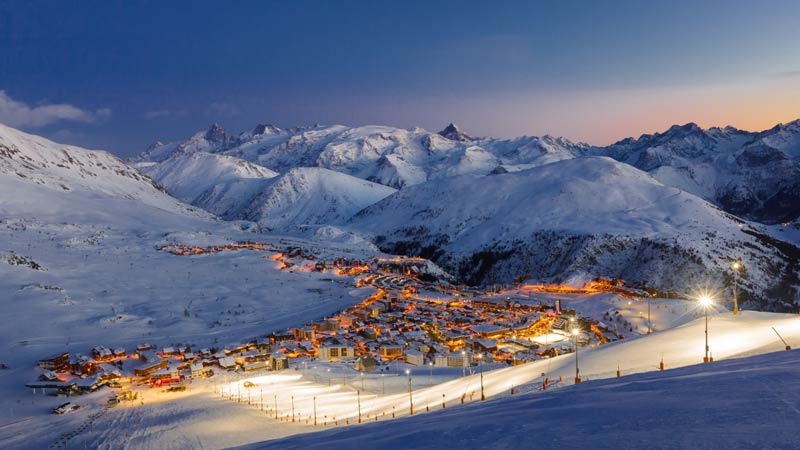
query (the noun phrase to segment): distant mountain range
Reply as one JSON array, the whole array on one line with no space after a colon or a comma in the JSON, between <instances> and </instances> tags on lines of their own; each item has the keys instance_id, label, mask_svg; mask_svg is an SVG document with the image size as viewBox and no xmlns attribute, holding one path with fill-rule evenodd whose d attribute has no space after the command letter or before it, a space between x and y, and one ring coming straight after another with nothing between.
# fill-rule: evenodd
<instances>
[{"instance_id":1,"label":"distant mountain range","mask_svg":"<svg viewBox=\"0 0 800 450\"><path fill-rule=\"evenodd\" d=\"M108 153L62 145L6 127L0 127L0 181L6 193L0 207L9 217L26 216L98 223L130 221L143 230L154 213L179 228L184 218L213 217L237 221L236 227L332 242L355 249L376 246L391 253L426 256L464 282L475 284L507 283L515 279L578 284L598 276L618 278L632 285L685 295L694 287L712 281L724 296L730 296L732 260L741 260L746 268L738 277L742 296L752 308L792 310L800 303L800 248L796 247L799 221L780 227L746 220L754 215L781 212L766 223L791 217L795 179L789 176L798 158L795 122L758 134L729 129L702 130L691 124L600 148L547 136L504 140L470 137L452 124L440 133L382 127L318 126L287 130L265 125L233 137L217 125L183 142L155 145L127 164ZM724 210L725 188L750 195L754 205L747 215Z\"/></svg>"},{"instance_id":2,"label":"distant mountain range","mask_svg":"<svg viewBox=\"0 0 800 450\"><path fill-rule=\"evenodd\" d=\"M695 124L676 125L661 133L626 139L606 147L598 147L546 135L541 137L525 136L513 139L473 138L451 123L438 134L417 128L407 130L381 126L352 127L336 126L318 126L284 129L269 125L260 125L247 132L231 135L216 124L184 141L166 144L157 142L142 154L130 160L134 163L150 162L161 163L175 155L202 152L234 157L280 173L299 167L321 167L398 189L436 179L468 174L482 175L517 171L557 161L588 156L607 156L645 171L662 183L697 195L742 218L769 224L788 222L800 216L800 120L759 132L747 132L730 127L703 129Z\"/></svg>"},{"instance_id":3,"label":"distant mountain range","mask_svg":"<svg viewBox=\"0 0 800 450\"><path fill-rule=\"evenodd\" d=\"M800 215L800 120L755 133L729 127L705 129L689 124L600 147L549 136L499 139L470 136L452 123L436 134L419 128L318 126L284 129L265 124L234 136L215 124L183 142L154 145L130 161L180 199L228 219L257 221L265 231L292 233L307 227L329 226L362 236L388 252L425 256L470 284L500 283L527 277L540 281L578 283L597 276L620 278L640 286L679 292L711 278L730 289L730 261L741 259L748 269L741 282L746 297L758 307L785 308L798 302L800 251L794 244L773 238L768 225L793 221Z\"/></svg>"}]
</instances>

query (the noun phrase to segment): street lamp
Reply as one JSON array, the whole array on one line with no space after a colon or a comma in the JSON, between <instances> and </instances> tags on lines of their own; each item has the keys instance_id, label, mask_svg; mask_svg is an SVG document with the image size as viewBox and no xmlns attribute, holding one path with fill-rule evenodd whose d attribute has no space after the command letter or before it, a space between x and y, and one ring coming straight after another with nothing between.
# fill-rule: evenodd
<instances>
[{"instance_id":1,"label":"street lamp","mask_svg":"<svg viewBox=\"0 0 800 450\"><path fill-rule=\"evenodd\" d=\"M737 316L739 311L738 306L738 289L737 280L738 272L742 269L743 265L738 261L734 261L732 265L733 273L733 291L734 307L733 314Z\"/></svg>"},{"instance_id":2,"label":"street lamp","mask_svg":"<svg viewBox=\"0 0 800 450\"><path fill-rule=\"evenodd\" d=\"M581 378L579 376L578 353L578 336L580 331L577 327L572 329L572 333L574 337L575 341L575 382L576 384L581 382Z\"/></svg>"},{"instance_id":3,"label":"street lamp","mask_svg":"<svg viewBox=\"0 0 800 450\"><path fill-rule=\"evenodd\" d=\"M414 416L413 415L414 411L413 405L412 386L412 382L410 372L409 368L408 370L407 368L405 372L408 378L408 387L410 406L410 415Z\"/></svg>"},{"instance_id":4,"label":"street lamp","mask_svg":"<svg viewBox=\"0 0 800 450\"><path fill-rule=\"evenodd\" d=\"M465 377L466 375L466 351L464 350L461 351L462 359L462 377Z\"/></svg>"},{"instance_id":5,"label":"street lamp","mask_svg":"<svg viewBox=\"0 0 800 450\"><path fill-rule=\"evenodd\" d=\"M483 352L478 355L480 374L480 378L481 396L481 400L484 401L485 399L484 391L483 376L482 364L483 356Z\"/></svg>"},{"instance_id":6,"label":"street lamp","mask_svg":"<svg viewBox=\"0 0 800 450\"><path fill-rule=\"evenodd\" d=\"M358 423L360 424L362 423L361 412L360 393L360 391L357 391L358 412Z\"/></svg>"},{"instance_id":7,"label":"street lamp","mask_svg":"<svg viewBox=\"0 0 800 450\"><path fill-rule=\"evenodd\" d=\"M713 305L713 299L707 294L703 294L698 299L700 306L703 307L705 315L705 352L703 360L704 363L710 362L711 360L709 356L708 329L708 311L709 307Z\"/></svg>"},{"instance_id":8,"label":"street lamp","mask_svg":"<svg viewBox=\"0 0 800 450\"><path fill-rule=\"evenodd\" d=\"M432 372L433 362L430 362L428 363L429 367L429 388L432 387Z\"/></svg>"}]
</instances>

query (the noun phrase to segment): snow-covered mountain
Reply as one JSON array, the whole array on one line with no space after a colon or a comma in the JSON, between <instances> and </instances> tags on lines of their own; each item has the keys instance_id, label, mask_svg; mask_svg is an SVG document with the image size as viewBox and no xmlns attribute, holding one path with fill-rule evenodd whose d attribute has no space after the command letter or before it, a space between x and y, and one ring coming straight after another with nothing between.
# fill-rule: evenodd
<instances>
[{"instance_id":1,"label":"snow-covered mountain","mask_svg":"<svg viewBox=\"0 0 800 450\"><path fill-rule=\"evenodd\" d=\"M322 168L296 168L270 181L235 218L258 222L263 228L284 230L307 225L335 225L344 223L362 209L394 193L395 189Z\"/></svg>"},{"instance_id":2,"label":"snow-covered mountain","mask_svg":"<svg viewBox=\"0 0 800 450\"><path fill-rule=\"evenodd\" d=\"M338 172L317 167L300 167L291 169L282 175L259 165L225 154L200 151L175 151L167 158L159 162L139 162L134 165L165 187L168 192L184 202L204 209L226 220L245 220L256 222L265 230L291 231L306 225L335 225L343 223L360 210L394 193L395 189Z\"/></svg>"},{"instance_id":3,"label":"snow-covered mountain","mask_svg":"<svg viewBox=\"0 0 800 450\"><path fill-rule=\"evenodd\" d=\"M199 151L233 156L282 173L297 167L321 167L397 188L418 184L433 179L470 173L487 174L495 170L510 171L571 157L584 153L586 145L574 144L564 138L540 137L525 137L509 140L503 140L469 137L452 124L439 133L433 133L419 128L405 129L381 126L348 127L340 126L317 126L300 128L282 129L269 125L260 125L233 138L215 124L207 131L198 133L185 142L164 144L157 143L131 161L136 162L160 162L177 153L191 153Z\"/></svg>"},{"instance_id":4,"label":"snow-covered mountain","mask_svg":"<svg viewBox=\"0 0 800 450\"><path fill-rule=\"evenodd\" d=\"M26 205L21 209L27 212L57 215L59 211L72 214L102 214L102 211L82 210L74 205L95 198L119 199L119 204L134 201L147 206L182 215L208 217L203 211L187 206L169 195L152 180L113 155L103 151L93 151L73 146L59 144L38 136L31 135L0 124L0 186L4 194L0 200L0 209L13 205Z\"/></svg>"},{"instance_id":5,"label":"snow-covered mountain","mask_svg":"<svg viewBox=\"0 0 800 450\"><path fill-rule=\"evenodd\" d=\"M581 157L517 172L483 177L472 175L448 178L406 188L359 213L351 223L352 227L372 234L380 247L388 252L426 256L447 270L473 283L504 283L521 276L528 276L538 281L581 282L599 276L618 278L645 287L685 293L711 273L719 280L725 279L731 260L742 257L747 267L745 288L751 291L754 304L761 304L767 296L778 297L788 305L798 301L797 292L790 289L780 295L768 294L786 284L797 285L798 249L790 245L783 247L729 214L687 192L662 184L645 172L606 157Z\"/></svg>"},{"instance_id":6,"label":"snow-covered mountain","mask_svg":"<svg viewBox=\"0 0 800 450\"><path fill-rule=\"evenodd\" d=\"M223 218L234 219L241 216L254 199L258 195L269 185L269 180L279 175L266 168L229 156L203 152L177 153L158 163L135 163L136 167L159 183L172 195L184 202L204 209Z\"/></svg>"},{"instance_id":7,"label":"snow-covered mountain","mask_svg":"<svg viewBox=\"0 0 800 450\"><path fill-rule=\"evenodd\" d=\"M550 136L501 139L471 137L453 123L436 134L419 128L404 129L382 126L347 127L343 126L319 126L285 129L263 124L233 137L217 125L196 134L186 141L166 144L157 143L132 161L161 162L176 153L204 152L234 156L281 173L297 167L322 167L396 188L401 188L451 176L510 172L586 155L608 156L648 172L661 182L697 195L740 217L771 224L788 221L800 216L800 120L759 133L747 132L730 127L703 129L695 124L677 125L661 133L626 139L607 147L596 147Z\"/></svg>"},{"instance_id":8,"label":"snow-covered mountain","mask_svg":"<svg viewBox=\"0 0 800 450\"><path fill-rule=\"evenodd\" d=\"M676 125L663 133L642 136L638 139L629 138L605 148L595 149L594 153L606 155L646 171L665 184L677 187L700 196L741 217L766 223L785 222L800 216L800 120L759 133L746 132L732 127L703 129L692 123L681 126Z\"/></svg>"}]
</instances>

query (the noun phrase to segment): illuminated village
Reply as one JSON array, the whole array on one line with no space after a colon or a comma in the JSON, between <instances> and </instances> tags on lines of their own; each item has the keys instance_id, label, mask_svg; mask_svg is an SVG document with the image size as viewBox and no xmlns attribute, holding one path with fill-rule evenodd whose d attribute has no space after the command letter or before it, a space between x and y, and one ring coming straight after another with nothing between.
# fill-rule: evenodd
<instances>
[{"instance_id":1,"label":"illuminated village","mask_svg":"<svg viewBox=\"0 0 800 450\"><path fill-rule=\"evenodd\" d=\"M298 327L270 332L244 343L210 348L195 348L177 343L142 343L133 348L109 348L98 344L84 355L64 353L40 360L40 378L25 385L35 392L75 395L94 391L104 386L117 389L111 401L134 400L138 395L130 389L164 389L169 392L183 391L189 383L201 380L248 376L285 371L295 372L317 363L332 363L357 373L398 372L398 367L457 368L462 375L482 365L518 365L575 351L575 346L598 345L624 337L619 331L601 322L580 317L573 311L563 310L558 300L552 303L526 301L518 294L528 292L593 293L604 291L622 293L629 296L640 293L607 281L597 280L581 288L523 285L493 293L451 284L425 271L426 260L419 258L374 258L369 261L350 261L341 258L329 263L317 261L295 246L280 250L267 243L240 242L208 247L168 245L158 249L179 256L195 256L220 252L249 250L268 253L265 257L279 270L317 271L345 280L366 293L363 301L337 314Z\"/></svg>"}]
</instances>

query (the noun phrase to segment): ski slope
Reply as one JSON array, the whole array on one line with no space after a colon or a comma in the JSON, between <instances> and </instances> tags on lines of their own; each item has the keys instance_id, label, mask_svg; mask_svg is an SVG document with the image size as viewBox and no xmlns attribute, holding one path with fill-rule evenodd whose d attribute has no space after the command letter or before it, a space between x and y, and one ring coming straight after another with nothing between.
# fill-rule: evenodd
<instances>
[{"instance_id":1,"label":"ski slope","mask_svg":"<svg viewBox=\"0 0 800 450\"><path fill-rule=\"evenodd\" d=\"M597 449L687 449L764 450L795 449L799 446L795 426L800 414L800 351L769 354L671 370L589 382L570 389L560 389L534 395L518 395L387 422L370 423L357 429L341 428L239 447L243 449L349 449L367 445L377 448L408 449L524 449L533 448L574 450Z\"/></svg>"}]
</instances>

